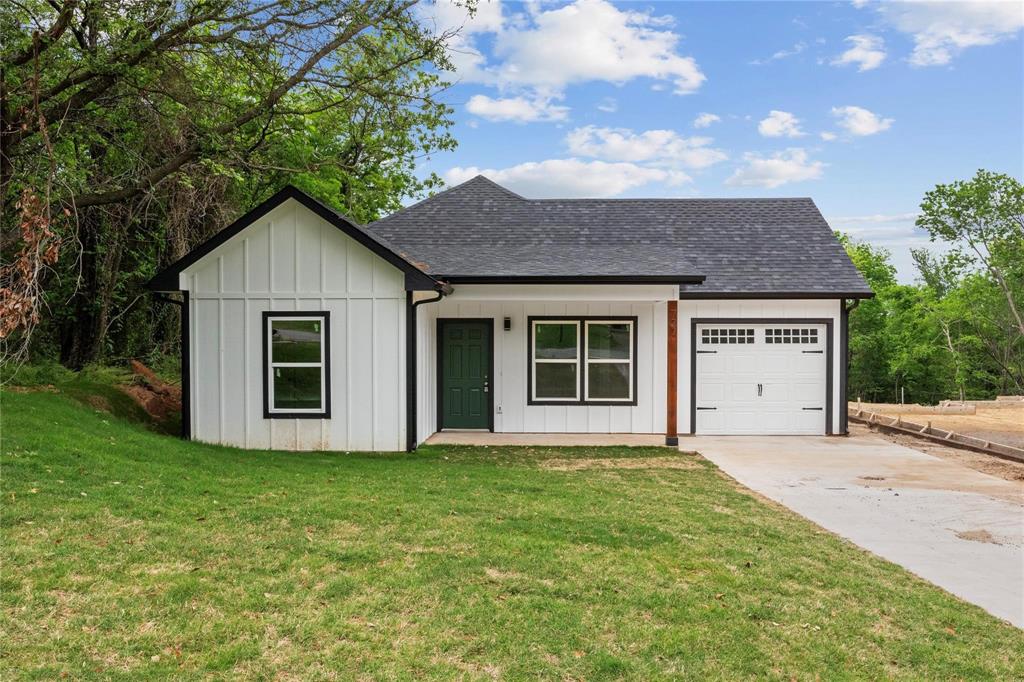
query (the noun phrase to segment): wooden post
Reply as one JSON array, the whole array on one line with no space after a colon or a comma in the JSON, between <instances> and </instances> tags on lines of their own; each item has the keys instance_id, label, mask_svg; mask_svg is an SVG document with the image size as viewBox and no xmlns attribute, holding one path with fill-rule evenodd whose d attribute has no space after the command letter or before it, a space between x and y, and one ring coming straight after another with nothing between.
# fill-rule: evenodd
<instances>
[{"instance_id":1,"label":"wooden post","mask_svg":"<svg viewBox=\"0 0 1024 682\"><path fill-rule=\"evenodd\" d=\"M677 421L678 385L678 301L674 300L667 302L667 388L666 445L673 446L678 445Z\"/></svg>"}]
</instances>

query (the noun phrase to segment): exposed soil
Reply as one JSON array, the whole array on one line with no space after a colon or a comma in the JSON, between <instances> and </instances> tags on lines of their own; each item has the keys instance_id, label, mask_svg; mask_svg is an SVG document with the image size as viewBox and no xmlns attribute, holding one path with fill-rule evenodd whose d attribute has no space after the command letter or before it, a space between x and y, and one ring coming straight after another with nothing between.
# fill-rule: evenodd
<instances>
[{"instance_id":1,"label":"exposed soil","mask_svg":"<svg viewBox=\"0 0 1024 682\"><path fill-rule=\"evenodd\" d=\"M950 447L907 435L885 433L869 429L866 425L851 422L849 426L851 436L864 436L869 434L938 457L956 462L971 469L1010 481L1024 481L1024 463L1015 462L976 452Z\"/></svg>"},{"instance_id":2,"label":"exposed soil","mask_svg":"<svg viewBox=\"0 0 1024 682\"><path fill-rule=\"evenodd\" d=\"M961 531L956 533L956 536L962 539L978 542L994 544L1000 544L990 532L984 529L978 529L980 530Z\"/></svg>"},{"instance_id":3,"label":"exposed soil","mask_svg":"<svg viewBox=\"0 0 1024 682\"><path fill-rule=\"evenodd\" d=\"M691 469L698 466L695 461L678 456L664 457L607 458L590 459L586 458L574 459L551 459L543 461L540 465L542 468L560 471L576 471L592 469Z\"/></svg>"},{"instance_id":4,"label":"exposed soil","mask_svg":"<svg viewBox=\"0 0 1024 682\"><path fill-rule=\"evenodd\" d=\"M901 411L899 405L874 405L872 411L889 416L898 416L907 421L920 424L930 422L934 427L1014 447L1024 448L1024 404L1018 407L1001 408L977 407L975 415L915 414Z\"/></svg>"},{"instance_id":5,"label":"exposed soil","mask_svg":"<svg viewBox=\"0 0 1024 682\"><path fill-rule=\"evenodd\" d=\"M128 395L151 416L158 421L162 422L178 414L181 408L181 388L163 381L150 369L140 362L133 360L130 366L136 377L133 383L121 386L121 390Z\"/></svg>"}]
</instances>

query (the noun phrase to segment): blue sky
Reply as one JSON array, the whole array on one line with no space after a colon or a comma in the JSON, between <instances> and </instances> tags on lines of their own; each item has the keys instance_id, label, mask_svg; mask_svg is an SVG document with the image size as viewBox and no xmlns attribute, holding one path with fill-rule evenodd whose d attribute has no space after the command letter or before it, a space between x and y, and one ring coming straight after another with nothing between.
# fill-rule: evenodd
<instances>
[{"instance_id":1,"label":"blue sky","mask_svg":"<svg viewBox=\"0 0 1024 682\"><path fill-rule=\"evenodd\" d=\"M452 41L456 84L443 96L455 109L458 151L432 157L424 166L454 184L480 172L529 197L609 196L614 197L811 196L833 226L891 250L903 281L914 278L908 248L929 243L912 222L923 193L938 183L969 177L979 168L1024 175L1024 2L925 3L819 2L610 2L603 0L522 3L481 0L473 19L447 0L425 10L439 30L462 26Z\"/></svg>"}]
</instances>

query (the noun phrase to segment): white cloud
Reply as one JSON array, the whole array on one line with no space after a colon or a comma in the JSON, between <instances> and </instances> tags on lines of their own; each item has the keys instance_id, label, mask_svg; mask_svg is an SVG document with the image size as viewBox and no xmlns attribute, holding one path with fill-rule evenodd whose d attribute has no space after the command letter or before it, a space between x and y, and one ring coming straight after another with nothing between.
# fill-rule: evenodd
<instances>
[{"instance_id":1,"label":"white cloud","mask_svg":"<svg viewBox=\"0 0 1024 682\"><path fill-rule=\"evenodd\" d=\"M693 126L696 128L707 128L713 124L722 120L718 115L711 113L704 112L699 114L693 122Z\"/></svg>"},{"instance_id":2,"label":"white cloud","mask_svg":"<svg viewBox=\"0 0 1024 682\"><path fill-rule=\"evenodd\" d=\"M865 34L847 36L845 41L851 44L850 48L834 59L831 63L838 66L854 64L858 64L858 71L863 72L877 68L886 59L886 53L884 49L884 42L881 37Z\"/></svg>"},{"instance_id":3,"label":"white cloud","mask_svg":"<svg viewBox=\"0 0 1024 682\"><path fill-rule=\"evenodd\" d=\"M798 137L805 134L799 127L800 120L792 114L788 112L776 110L772 110L767 118L760 121L758 126L758 130L761 135L767 137Z\"/></svg>"},{"instance_id":4,"label":"white cloud","mask_svg":"<svg viewBox=\"0 0 1024 682\"><path fill-rule=\"evenodd\" d=\"M835 133L828 131L824 131L820 133L820 136L823 141L833 141L838 137Z\"/></svg>"},{"instance_id":5,"label":"white cloud","mask_svg":"<svg viewBox=\"0 0 1024 682\"><path fill-rule=\"evenodd\" d=\"M801 41L795 44L789 49L778 50L769 57L765 59L755 59L748 63L752 65L763 65L799 54L806 49L807 44Z\"/></svg>"},{"instance_id":6,"label":"white cloud","mask_svg":"<svg viewBox=\"0 0 1024 682\"><path fill-rule=\"evenodd\" d=\"M626 162L610 163L602 161L583 161L573 158L529 162L502 169L481 169L477 167L454 167L444 174L445 181L450 184L458 184L481 174L518 193L531 198L586 197L612 197L634 188L653 183L664 183L670 185L679 185L690 181L690 177L680 171L645 167Z\"/></svg>"},{"instance_id":7,"label":"white cloud","mask_svg":"<svg viewBox=\"0 0 1024 682\"><path fill-rule=\"evenodd\" d=\"M605 0L577 0L569 5L547 9L542 5L528 4L526 13L513 16L502 15L500 7L470 21L464 31L449 41L458 78L466 82L478 82L507 89L527 88L549 95L559 93L570 84L592 81L624 83L637 78L649 78L672 83L677 94L688 94L697 90L706 78L693 58L678 53L680 35L670 29L671 17L659 17L646 10L620 10ZM448 7L437 11L440 6L450 4L449 0L442 0L428 15L437 31L455 24L466 15ZM493 34L489 58L477 46L477 34ZM480 8L494 3L480 2Z\"/></svg>"},{"instance_id":8,"label":"white cloud","mask_svg":"<svg viewBox=\"0 0 1024 682\"><path fill-rule=\"evenodd\" d=\"M784 151L775 153L768 158L756 153L745 153L744 158L744 165L737 169L731 177L726 180L726 184L732 186L752 186L768 188L775 188L788 183L821 178L825 165L819 161L811 161L806 151L800 148L791 148Z\"/></svg>"},{"instance_id":9,"label":"white cloud","mask_svg":"<svg viewBox=\"0 0 1024 682\"><path fill-rule=\"evenodd\" d=\"M552 104L550 100L540 98L531 100L524 97L494 98L479 94L471 97L467 103L466 108L469 113L491 121L511 121L519 123L542 121L561 121L568 119L569 107Z\"/></svg>"},{"instance_id":10,"label":"white cloud","mask_svg":"<svg viewBox=\"0 0 1024 682\"><path fill-rule=\"evenodd\" d=\"M911 221L915 221L919 214L918 212L907 212L909 213L889 214L873 214L854 216L842 216L830 218L837 222L857 224L866 224L901 223Z\"/></svg>"},{"instance_id":11,"label":"white cloud","mask_svg":"<svg viewBox=\"0 0 1024 682\"><path fill-rule=\"evenodd\" d=\"M603 112L610 113L615 113L618 109L618 103L616 99L611 97L606 97L597 105L597 109Z\"/></svg>"},{"instance_id":12,"label":"white cloud","mask_svg":"<svg viewBox=\"0 0 1024 682\"><path fill-rule=\"evenodd\" d=\"M914 66L930 66L947 64L963 50L971 47L989 45L1012 38L1024 27L1024 5L1017 1L1004 1L880 3L874 6L891 26L912 36L915 46L909 60Z\"/></svg>"},{"instance_id":13,"label":"white cloud","mask_svg":"<svg viewBox=\"0 0 1024 682\"><path fill-rule=\"evenodd\" d=\"M594 126L586 126L572 131L565 137L568 148L573 155L590 157L611 161L644 162L698 169L726 160L727 156L723 151L710 146L713 140L707 137L684 137L672 130L650 130L639 133L623 128L605 128Z\"/></svg>"},{"instance_id":14,"label":"white cloud","mask_svg":"<svg viewBox=\"0 0 1024 682\"><path fill-rule=\"evenodd\" d=\"M867 109L855 106L832 107L832 113L837 119L837 124L851 134L857 136L866 136L875 134L889 129L895 120L891 118L882 118Z\"/></svg>"}]
</instances>

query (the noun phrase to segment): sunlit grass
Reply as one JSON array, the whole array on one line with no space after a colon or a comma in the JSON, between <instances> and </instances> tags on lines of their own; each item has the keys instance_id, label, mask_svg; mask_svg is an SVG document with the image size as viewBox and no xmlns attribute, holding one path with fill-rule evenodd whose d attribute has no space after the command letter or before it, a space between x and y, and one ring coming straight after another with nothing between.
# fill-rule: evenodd
<instances>
[{"instance_id":1,"label":"sunlit grass","mask_svg":"<svg viewBox=\"0 0 1024 682\"><path fill-rule=\"evenodd\" d=\"M425 448L411 455L269 453L199 445L161 436L49 392L2 394L2 616L0 679L216 677L220 678L647 679L691 677L1022 679L1023 633L790 514L747 494L700 458L657 448Z\"/></svg>"}]
</instances>

